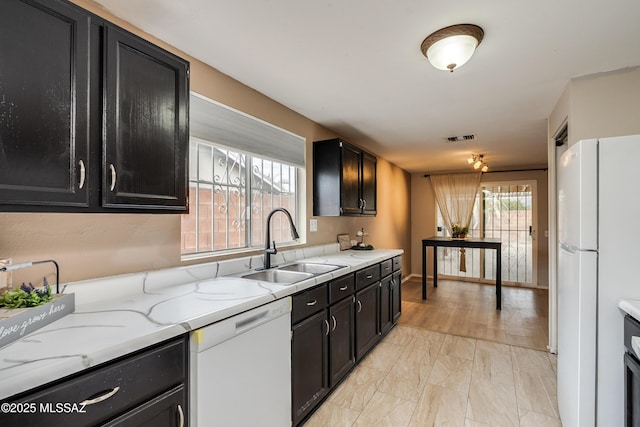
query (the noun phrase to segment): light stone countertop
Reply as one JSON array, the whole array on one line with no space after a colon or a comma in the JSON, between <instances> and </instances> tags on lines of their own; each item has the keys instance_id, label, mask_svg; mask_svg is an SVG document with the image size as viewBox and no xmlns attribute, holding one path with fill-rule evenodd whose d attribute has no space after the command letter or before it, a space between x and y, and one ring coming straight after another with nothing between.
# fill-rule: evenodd
<instances>
[{"instance_id":1,"label":"light stone countertop","mask_svg":"<svg viewBox=\"0 0 640 427\"><path fill-rule=\"evenodd\" d=\"M640 300L619 299L618 303L618 307L622 310L630 315L635 319L640 322Z\"/></svg>"},{"instance_id":2,"label":"light stone countertop","mask_svg":"<svg viewBox=\"0 0 640 427\"><path fill-rule=\"evenodd\" d=\"M339 251L337 243L281 252L272 257L274 265L298 261L343 265L343 268L289 285L262 282L229 276L253 269L262 265L262 257L258 256L98 279L68 284L64 293L75 293L76 305L74 312L5 346L0 349L0 399L6 398L202 327L349 273L402 254L403 250Z\"/></svg>"}]
</instances>

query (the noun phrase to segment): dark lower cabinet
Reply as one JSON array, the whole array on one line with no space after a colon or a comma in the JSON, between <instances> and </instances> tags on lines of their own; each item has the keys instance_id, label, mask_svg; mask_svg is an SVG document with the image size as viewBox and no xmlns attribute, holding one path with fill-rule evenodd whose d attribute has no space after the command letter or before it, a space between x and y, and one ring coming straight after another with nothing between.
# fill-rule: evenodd
<instances>
[{"instance_id":1,"label":"dark lower cabinet","mask_svg":"<svg viewBox=\"0 0 640 427\"><path fill-rule=\"evenodd\" d=\"M354 323L355 304L353 295L333 305L329 309L329 321L331 328L329 339L330 358L329 362L330 370L330 387L336 386L355 364Z\"/></svg>"},{"instance_id":2,"label":"dark lower cabinet","mask_svg":"<svg viewBox=\"0 0 640 427\"><path fill-rule=\"evenodd\" d=\"M57 427L100 425L136 426L140 425L157 426L188 426L188 402L186 390L188 386L188 344L186 335L111 362L106 363L89 371L10 398L3 401L34 409L18 413L0 412L0 426L39 427L44 426Z\"/></svg>"},{"instance_id":3,"label":"dark lower cabinet","mask_svg":"<svg viewBox=\"0 0 640 427\"><path fill-rule=\"evenodd\" d=\"M398 271L393 274L392 278L391 287L391 314L392 322L395 324L400 316L401 315L402 295L401 289L402 285L402 280L401 273L402 272Z\"/></svg>"},{"instance_id":4,"label":"dark lower cabinet","mask_svg":"<svg viewBox=\"0 0 640 427\"><path fill-rule=\"evenodd\" d=\"M89 40L89 16L69 3L52 0L34 1L2 0L0 4L0 209L4 210L3 205L16 205L25 210L34 205L87 207L89 203L88 183L89 155L88 118Z\"/></svg>"},{"instance_id":5,"label":"dark lower cabinet","mask_svg":"<svg viewBox=\"0 0 640 427\"><path fill-rule=\"evenodd\" d=\"M358 361L379 341L379 299L380 291L379 283L375 283L356 293L356 313L355 317L356 331L356 357Z\"/></svg>"},{"instance_id":6,"label":"dark lower cabinet","mask_svg":"<svg viewBox=\"0 0 640 427\"><path fill-rule=\"evenodd\" d=\"M329 325L326 310L323 310L293 326L292 334L292 420L295 426L318 405L329 390L328 378L327 374L329 362ZM295 311L295 298L293 310Z\"/></svg>"},{"instance_id":7,"label":"dark lower cabinet","mask_svg":"<svg viewBox=\"0 0 640 427\"><path fill-rule=\"evenodd\" d=\"M624 319L624 342L625 346L624 363L624 383L625 427L640 427L640 363L639 356L636 352L632 342L640 337L640 323L628 314Z\"/></svg>"},{"instance_id":8,"label":"dark lower cabinet","mask_svg":"<svg viewBox=\"0 0 640 427\"><path fill-rule=\"evenodd\" d=\"M105 424L105 426L112 427L180 427L186 426L186 415L185 411L186 393L184 386L179 386L163 394L119 417L112 421Z\"/></svg>"},{"instance_id":9,"label":"dark lower cabinet","mask_svg":"<svg viewBox=\"0 0 640 427\"><path fill-rule=\"evenodd\" d=\"M380 316L380 334L385 335L393 326L394 320L392 312L393 296L393 277L390 275L383 278L380 283L380 308L379 312Z\"/></svg>"},{"instance_id":10,"label":"dark lower cabinet","mask_svg":"<svg viewBox=\"0 0 640 427\"><path fill-rule=\"evenodd\" d=\"M396 256L395 263L390 259L357 271L293 295L292 308L292 420L294 426L302 424L328 395L349 373L395 324L400 312L400 259ZM385 276L380 280L382 270Z\"/></svg>"}]
</instances>

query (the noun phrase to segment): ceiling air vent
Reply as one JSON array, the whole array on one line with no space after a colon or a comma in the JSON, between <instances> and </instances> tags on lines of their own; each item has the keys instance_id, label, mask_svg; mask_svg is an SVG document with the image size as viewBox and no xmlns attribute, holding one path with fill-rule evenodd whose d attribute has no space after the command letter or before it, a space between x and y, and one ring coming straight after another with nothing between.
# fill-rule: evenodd
<instances>
[{"instance_id":1,"label":"ceiling air vent","mask_svg":"<svg viewBox=\"0 0 640 427\"><path fill-rule=\"evenodd\" d=\"M474 134L469 134L471 135L456 136L448 137L447 140L448 142L452 142L471 141L476 140L476 135Z\"/></svg>"}]
</instances>

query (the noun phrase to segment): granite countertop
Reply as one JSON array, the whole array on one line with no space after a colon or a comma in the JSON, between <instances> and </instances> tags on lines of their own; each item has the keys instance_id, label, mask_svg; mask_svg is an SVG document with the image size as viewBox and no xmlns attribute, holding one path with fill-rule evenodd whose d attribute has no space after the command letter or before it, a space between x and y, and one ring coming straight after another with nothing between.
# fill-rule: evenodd
<instances>
[{"instance_id":1,"label":"granite countertop","mask_svg":"<svg viewBox=\"0 0 640 427\"><path fill-rule=\"evenodd\" d=\"M622 310L630 315L638 321L640 321L640 300L619 299L618 303L618 307Z\"/></svg>"},{"instance_id":2,"label":"granite countertop","mask_svg":"<svg viewBox=\"0 0 640 427\"><path fill-rule=\"evenodd\" d=\"M273 259L279 264L303 260L309 262L341 265L345 267L289 285L263 282L228 276L252 269L261 264L260 257L252 257L93 280L68 284L65 293L75 293L76 307L74 312L0 349L0 400L14 395L202 327L346 274L401 254L403 250L341 251L334 244L282 252Z\"/></svg>"}]
</instances>

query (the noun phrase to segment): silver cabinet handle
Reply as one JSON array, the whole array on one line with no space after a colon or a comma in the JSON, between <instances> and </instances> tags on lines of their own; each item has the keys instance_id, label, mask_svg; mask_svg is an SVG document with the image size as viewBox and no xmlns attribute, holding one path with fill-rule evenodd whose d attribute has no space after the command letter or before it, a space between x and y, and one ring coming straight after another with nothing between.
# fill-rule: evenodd
<instances>
[{"instance_id":1,"label":"silver cabinet handle","mask_svg":"<svg viewBox=\"0 0 640 427\"><path fill-rule=\"evenodd\" d=\"M367 274L366 279L370 279L374 276L372 275L368 275Z\"/></svg>"},{"instance_id":2,"label":"silver cabinet handle","mask_svg":"<svg viewBox=\"0 0 640 427\"><path fill-rule=\"evenodd\" d=\"M82 189L84 185L85 182L86 172L85 166L83 160L79 160L80 175L79 188Z\"/></svg>"},{"instance_id":3,"label":"silver cabinet handle","mask_svg":"<svg viewBox=\"0 0 640 427\"><path fill-rule=\"evenodd\" d=\"M83 406L95 404L106 400L110 398L114 395L120 390L120 386L117 386L113 388L113 389L106 393L102 395L92 399L87 399L80 403L80 405L84 405Z\"/></svg>"},{"instance_id":4,"label":"silver cabinet handle","mask_svg":"<svg viewBox=\"0 0 640 427\"><path fill-rule=\"evenodd\" d=\"M312 300L314 301L307 302L306 305L308 306L312 306L316 305L317 301L318 300Z\"/></svg>"},{"instance_id":5,"label":"silver cabinet handle","mask_svg":"<svg viewBox=\"0 0 640 427\"><path fill-rule=\"evenodd\" d=\"M335 330L337 326L337 321L335 317L335 316L331 315L333 316L331 316L333 325L332 330L332 331L336 331Z\"/></svg>"},{"instance_id":6,"label":"silver cabinet handle","mask_svg":"<svg viewBox=\"0 0 640 427\"><path fill-rule=\"evenodd\" d=\"M330 331L330 326L328 320L325 319L324 322L326 326L326 330L325 335L328 336Z\"/></svg>"},{"instance_id":7,"label":"silver cabinet handle","mask_svg":"<svg viewBox=\"0 0 640 427\"><path fill-rule=\"evenodd\" d=\"M184 427L184 415L183 410L180 404L177 405L177 406L179 417L179 427Z\"/></svg>"},{"instance_id":8,"label":"silver cabinet handle","mask_svg":"<svg viewBox=\"0 0 640 427\"><path fill-rule=\"evenodd\" d=\"M345 285L344 287L340 287L339 290L342 291L346 291L348 288L349 287Z\"/></svg>"},{"instance_id":9,"label":"silver cabinet handle","mask_svg":"<svg viewBox=\"0 0 640 427\"><path fill-rule=\"evenodd\" d=\"M363 204L362 209L366 209L366 200L364 199L362 199Z\"/></svg>"},{"instance_id":10,"label":"silver cabinet handle","mask_svg":"<svg viewBox=\"0 0 640 427\"><path fill-rule=\"evenodd\" d=\"M357 301L358 307L357 313L358 311L358 313L361 312L362 308L362 305L360 300Z\"/></svg>"},{"instance_id":11,"label":"silver cabinet handle","mask_svg":"<svg viewBox=\"0 0 640 427\"><path fill-rule=\"evenodd\" d=\"M111 176L111 183L110 190L113 191L115 187L117 178L115 167L114 168L113 164L110 164Z\"/></svg>"}]
</instances>

